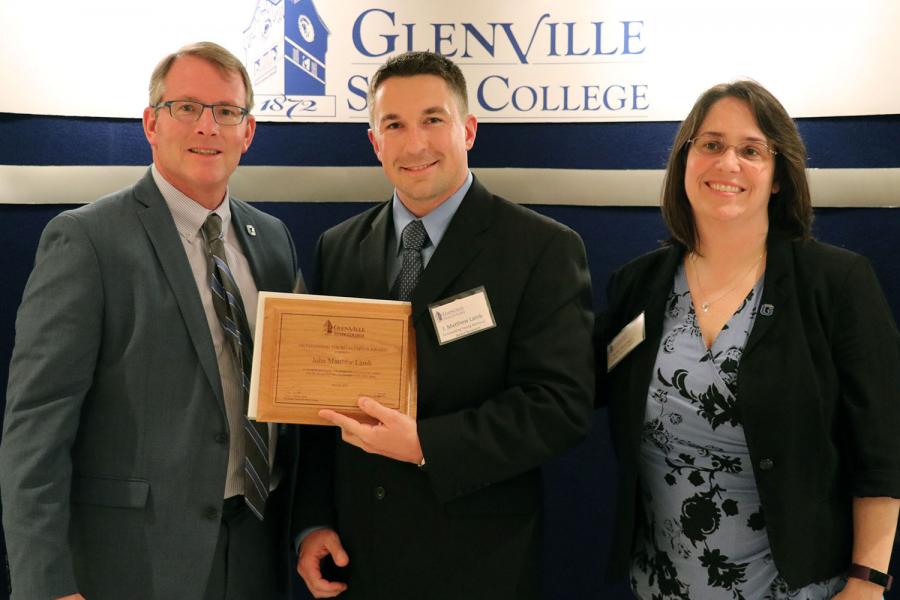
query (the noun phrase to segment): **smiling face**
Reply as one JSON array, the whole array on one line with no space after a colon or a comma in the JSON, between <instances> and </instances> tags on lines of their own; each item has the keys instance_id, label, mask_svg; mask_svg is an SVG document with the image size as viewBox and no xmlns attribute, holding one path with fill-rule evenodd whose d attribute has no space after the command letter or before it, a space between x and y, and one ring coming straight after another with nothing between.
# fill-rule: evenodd
<instances>
[{"instance_id":1,"label":"smiling face","mask_svg":"<svg viewBox=\"0 0 900 600\"><path fill-rule=\"evenodd\" d=\"M386 79L374 93L373 126L369 131L369 139L387 177L395 187L399 198L414 215L423 216L449 198L464 182L468 174L467 153L474 143L478 123L473 115L461 115L457 100L443 79L434 75L416 75L407 77L396 76Z\"/></svg>"},{"instance_id":2,"label":"smiling face","mask_svg":"<svg viewBox=\"0 0 900 600\"><path fill-rule=\"evenodd\" d=\"M738 158L737 148L729 148L721 155L706 155L691 146L687 156L684 186L698 228L701 232L708 227L738 224L762 232L768 230L768 205L771 194L778 191L778 184L774 180L775 165L774 156L766 152L761 161L753 162ZM747 103L734 97L725 97L713 104L694 136L714 136L726 145L737 145L747 142L768 143Z\"/></svg>"},{"instance_id":3,"label":"smiling face","mask_svg":"<svg viewBox=\"0 0 900 600\"><path fill-rule=\"evenodd\" d=\"M207 208L215 208L223 200L228 180L238 164L241 156L249 147L255 131L255 120L249 114L239 126L224 126L216 123L210 109L206 108L197 122L185 123L173 119L167 108L154 109L149 107L144 110L143 119L145 134L151 146L154 164L166 180L186 195ZM246 92L240 75L232 72L224 73L213 64L199 57L188 55L177 58L165 78L163 100L192 100L206 104L225 104L246 107Z\"/></svg>"}]
</instances>

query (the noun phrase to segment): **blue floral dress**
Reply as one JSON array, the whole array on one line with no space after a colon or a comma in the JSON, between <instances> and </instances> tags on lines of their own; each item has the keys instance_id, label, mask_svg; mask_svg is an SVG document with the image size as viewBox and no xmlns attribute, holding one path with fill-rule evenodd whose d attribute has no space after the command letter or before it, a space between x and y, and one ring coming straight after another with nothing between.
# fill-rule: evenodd
<instances>
[{"instance_id":1,"label":"blue floral dress","mask_svg":"<svg viewBox=\"0 0 900 600\"><path fill-rule=\"evenodd\" d=\"M771 556L760 499L758 495L736 397L738 372L742 352L755 320L762 289L761 278L714 341L711 349L706 348L696 318L683 267L679 268L667 303L662 336L647 401L641 445L641 511L631 569L631 588L640 599L767 600L796 599L809 600L830 598L846 585L843 575L791 591L778 573Z\"/></svg>"}]
</instances>

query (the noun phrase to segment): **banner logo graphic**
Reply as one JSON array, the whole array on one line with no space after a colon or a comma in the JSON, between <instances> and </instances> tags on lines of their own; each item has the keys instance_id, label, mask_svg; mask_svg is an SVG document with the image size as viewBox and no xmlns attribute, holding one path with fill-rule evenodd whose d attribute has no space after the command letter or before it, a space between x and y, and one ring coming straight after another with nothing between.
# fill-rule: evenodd
<instances>
[{"instance_id":1,"label":"banner logo graphic","mask_svg":"<svg viewBox=\"0 0 900 600\"><path fill-rule=\"evenodd\" d=\"M309 117L336 117L335 97L326 95L326 59L330 32L315 6L314 0L257 0L249 26L244 31L245 60L258 102L253 114L271 119L294 120Z\"/></svg>"}]
</instances>

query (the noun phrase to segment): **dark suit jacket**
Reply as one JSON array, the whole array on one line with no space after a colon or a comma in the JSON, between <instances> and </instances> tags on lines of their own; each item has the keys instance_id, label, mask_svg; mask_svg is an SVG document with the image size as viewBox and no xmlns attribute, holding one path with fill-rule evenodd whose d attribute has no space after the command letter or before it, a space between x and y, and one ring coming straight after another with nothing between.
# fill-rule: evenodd
<instances>
[{"instance_id":1,"label":"dark suit jacket","mask_svg":"<svg viewBox=\"0 0 900 600\"><path fill-rule=\"evenodd\" d=\"M847 570L852 542L852 496L900 496L900 337L870 264L860 255L813 241L791 241L774 234L770 236L761 308L741 358L736 395L762 505L772 554L779 572L793 588L828 578ZM604 349L613 336L640 313L645 312L646 339L607 375L602 375L598 397L609 404L611 430L619 462L617 525L609 575L624 579L630 561L638 495L639 449L647 392L661 338L664 304L684 251L672 246L642 256L615 273L609 282L609 311L598 322L598 349ZM605 360L598 364L598 374L607 372Z\"/></svg>"},{"instance_id":2,"label":"dark suit jacket","mask_svg":"<svg viewBox=\"0 0 900 600\"><path fill-rule=\"evenodd\" d=\"M335 453L333 486L328 480L328 465L303 485L303 501L309 501L305 524L329 523L336 527L350 556L349 589L341 598L390 599L525 599L538 597L541 486L540 465L578 442L587 432L592 410L593 369L591 291L583 244L577 234L558 223L490 194L476 180L463 200L412 296L418 367L418 430L427 464L426 469L366 453L335 439L333 428L319 428L328 437L323 444L300 455L317 464L326 453ZM389 201L339 225L323 234L318 247L318 292L332 295L389 299L384 252L393 227ZM430 303L484 285L498 326L439 347L427 307Z\"/></svg>"},{"instance_id":3,"label":"dark suit jacket","mask_svg":"<svg viewBox=\"0 0 900 600\"><path fill-rule=\"evenodd\" d=\"M196 284L171 215L149 172L134 186L53 219L45 229L18 315L16 342L10 369L4 431L0 448L0 482L14 599L49 598L80 591L90 600L131 598L184 599L202 598L218 534L228 454L228 430L218 369L211 336ZM235 228L259 289L290 291L297 271L293 242L283 223L233 198L231 207ZM284 516L291 492L297 443L293 427L279 437L279 463L288 476L272 498L274 511ZM287 525L282 518L283 544L287 553ZM253 224L257 236L248 236L245 224Z\"/></svg>"}]
</instances>

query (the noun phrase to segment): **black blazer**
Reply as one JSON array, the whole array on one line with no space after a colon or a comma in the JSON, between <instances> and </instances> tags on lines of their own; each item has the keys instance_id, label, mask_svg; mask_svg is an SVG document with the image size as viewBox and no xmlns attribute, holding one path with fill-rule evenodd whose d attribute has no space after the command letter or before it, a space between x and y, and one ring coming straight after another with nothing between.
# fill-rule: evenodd
<instances>
[{"instance_id":1,"label":"black blazer","mask_svg":"<svg viewBox=\"0 0 900 600\"><path fill-rule=\"evenodd\" d=\"M308 502L307 524L332 523L350 555L349 589L341 597L375 599L539 598L540 507L542 503L541 464L582 440L590 424L593 398L593 370L591 290L584 248L579 236L563 225L490 194L476 179L463 200L412 296L418 367L418 429L427 469L365 453L336 439L327 427L328 439L300 454L312 464L300 469L303 474L301 497ZM384 258L393 226L389 201L328 230L319 241L316 291L332 295L389 298ZM497 327L439 346L427 307L432 302L484 285ZM333 463L324 463L321 457L333 453ZM327 478L333 465L334 485Z\"/></svg>"},{"instance_id":2,"label":"black blazer","mask_svg":"<svg viewBox=\"0 0 900 600\"><path fill-rule=\"evenodd\" d=\"M888 306L867 259L851 252L813 241L791 241L774 234L770 236L761 308L739 365L737 399L763 509L770 546L778 570L792 588L838 575L849 565L852 542L851 497L900 495L900 339ZM604 349L613 336L641 312L645 313L646 339L607 374L605 360L598 364L601 400L608 403L613 440L619 462L617 521L609 573L616 580L626 576L631 555L638 498L639 449L647 392L661 337L664 304L684 250L669 246L633 260L612 276L608 287L609 309L598 324L598 348Z\"/></svg>"}]
</instances>

